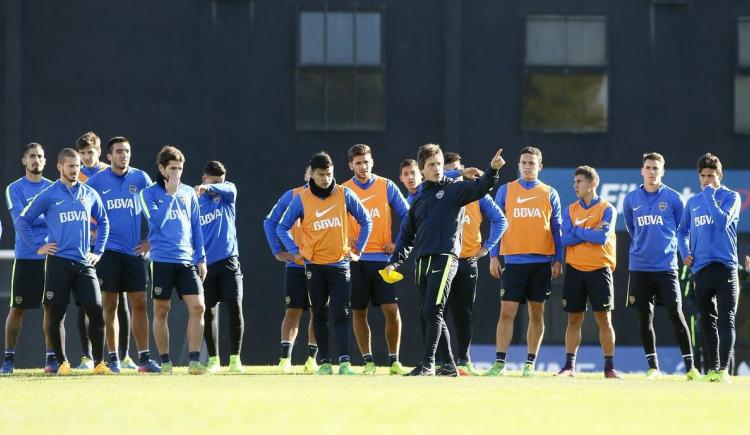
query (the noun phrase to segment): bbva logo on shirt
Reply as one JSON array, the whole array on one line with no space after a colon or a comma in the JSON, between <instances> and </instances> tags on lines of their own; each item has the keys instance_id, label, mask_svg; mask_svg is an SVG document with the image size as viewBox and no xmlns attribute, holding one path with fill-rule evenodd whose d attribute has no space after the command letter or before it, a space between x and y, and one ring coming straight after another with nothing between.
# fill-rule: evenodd
<instances>
[{"instance_id":1,"label":"bbva logo on shirt","mask_svg":"<svg viewBox=\"0 0 750 435\"><path fill-rule=\"evenodd\" d=\"M132 198L117 198L115 199L111 199L106 201L106 206L107 210L124 209L128 208L130 209L134 208L134 202Z\"/></svg>"},{"instance_id":2,"label":"bbva logo on shirt","mask_svg":"<svg viewBox=\"0 0 750 435\"><path fill-rule=\"evenodd\" d=\"M381 214L378 208L374 208L370 209L365 208L365 213L371 218L376 218L374 217L380 218L381 216Z\"/></svg>"},{"instance_id":3,"label":"bbva logo on shirt","mask_svg":"<svg viewBox=\"0 0 750 435\"><path fill-rule=\"evenodd\" d=\"M700 216L696 216L694 219L694 223L695 227L703 226L704 225L713 224L713 221L711 217L707 215L702 215Z\"/></svg>"},{"instance_id":4,"label":"bbva logo on shirt","mask_svg":"<svg viewBox=\"0 0 750 435\"><path fill-rule=\"evenodd\" d=\"M530 218L528 217L537 218L535 217L542 218L541 212L539 208L533 208L517 207L513 209L513 217L516 218Z\"/></svg>"},{"instance_id":5,"label":"bbva logo on shirt","mask_svg":"<svg viewBox=\"0 0 750 435\"><path fill-rule=\"evenodd\" d=\"M183 219L187 220L188 218L188 214L186 210L180 209L174 209L169 211L168 215L168 219L171 220L179 219Z\"/></svg>"},{"instance_id":6,"label":"bbva logo on shirt","mask_svg":"<svg viewBox=\"0 0 750 435\"><path fill-rule=\"evenodd\" d=\"M663 217L660 215L645 215L636 217L637 225L641 227L651 225L664 225Z\"/></svg>"},{"instance_id":7,"label":"bbva logo on shirt","mask_svg":"<svg viewBox=\"0 0 750 435\"><path fill-rule=\"evenodd\" d=\"M222 211L221 209L217 209L212 212L206 214L199 217L200 225L204 226L210 223L216 219L222 216Z\"/></svg>"},{"instance_id":8,"label":"bbva logo on shirt","mask_svg":"<svg viewBox=\"0 0 750 435\"><path fill-rule=\"evenodd\" d=\"M343 226L340 217L332 217L334 218L321 219L313 222L313 231L319 231L324 230L330 228L339 227Z\"/></svg>"},{"instance_id":9,"label":"bbva logo on shirt","mask_svg":"<svg viewBox=\"0 0 750 435\"><path fill-rule=\"evenodd\" d=\"M78 221L89 221L88 214L84 209L80 211L74 211L60 212L59 214L60 222L62 223Z\"/></svg>"}]
</instances>

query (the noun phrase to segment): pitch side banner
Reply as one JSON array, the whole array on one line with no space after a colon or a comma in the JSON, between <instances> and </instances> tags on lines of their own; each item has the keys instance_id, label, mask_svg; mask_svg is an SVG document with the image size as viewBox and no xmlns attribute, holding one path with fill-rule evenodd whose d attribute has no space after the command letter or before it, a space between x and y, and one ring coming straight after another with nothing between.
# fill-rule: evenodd
<instances>
[{"instance_id":1,"label":"pitch side banner","mask_svg":"<svg viewBox=\"0 0 750 435\"><path fill-rule=\"evenodd\" d=\"M642 178L639 167L632 169L597 169L601 179L598 191L599 196L616 206L619 215L616 224L617 231L626 231L622 214L625 195L642 184ZM741 211L738 232L750 232L750 170L725 170L722 183L733 190L738 191L741 197ZM560 195L563 210L576 199L573 189L574 168L544 168L540 174L540 180L554 187ZM700 191L697 171L693 169L671 169L667 168L663 182L682 194L686 200Z\"/></svg>"}]
</instances>

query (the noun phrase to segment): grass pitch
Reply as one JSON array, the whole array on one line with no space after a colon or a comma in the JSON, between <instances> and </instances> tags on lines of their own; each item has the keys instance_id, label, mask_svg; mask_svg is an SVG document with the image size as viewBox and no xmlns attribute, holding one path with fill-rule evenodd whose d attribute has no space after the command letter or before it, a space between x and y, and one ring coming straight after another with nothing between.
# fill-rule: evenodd
<instances>
[{"instance_id":1,"label":"grass pitch","mask_svg":"<svg viewBox=\"0 0 750 435\"><path fill-rule=\"evenodd\" d=\"M439 433L561 434L608 433L637 434L747 434L750 427L750 378L734 378L731 385L684 381L683 376L666 376L657 381L644 381L641 375L626 375L623 381L604 380L600 373L581 374L575 379L559 379L543 372L533 379L523 379L518 372L499 378L408 378L387 376L387 368L379 368L380 375L364 377L293 375L273 375L275 367L250 367L246 375L224 375L188 376L185 368L178 368L173 376L127 374L108 376L79 375L68 377L44 376L38 370L19 370L12 376L0 378L0 433L124 433L131 434L156 432L190 434L255 433L397 434L406 433L432 434Z\"/></svg>"}]
</instances>

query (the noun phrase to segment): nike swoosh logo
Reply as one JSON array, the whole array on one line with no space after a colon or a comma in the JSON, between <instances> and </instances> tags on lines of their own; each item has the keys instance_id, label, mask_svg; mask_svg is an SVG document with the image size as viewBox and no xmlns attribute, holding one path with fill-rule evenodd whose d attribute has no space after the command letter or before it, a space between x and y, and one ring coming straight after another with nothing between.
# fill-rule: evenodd
<instances>
[{"instance_id":1,"label":"nike swoosh logo","mask_svg":"<svg viewBox=\"0 0 750 435\"><path fill-rule=\"evenodd\" d=\"M62 201L58 201L54 204L58 205L63 204L61 203L65 202L65 200L60 200Z\"/></svg>"},{"instance_id":2,"label":"nike swoosh logo","mask_svg":"<svg viewBox=\"0 0 750 435\"><path fill-rule=\"evenodd\" d=\"M536 198L538 196L534 196L532 197L524 198L518 197L517 196L516 201L518 204L522 204L526 202Z\"/></svg>"},{"instance_id":3,"label":"nike swoosh logo","mask_svg":"<svg viewBox=\"0 0 750 435\"><path fill-rule=\"evenodd\" d=\"M469 276L471 277L469 278L473 278L472 279L476 277L478 275L474 274Z\"/></svg>"},{"instance_id":4,"label":"nike swoosh logo","mask_svg":"<svg viewBox=\"0 0 750 435\"><path fill-rule=\"evenodd\" d=\"M109 190L104 190L102 193L106 195L108 193L113 189L107 189Z\"/></svg>"},{"instance_id":5,"label":"nike swoosh logo","mask_svg":"<svg viewBox=\"0 0 750 435\"><path fill-rule=\"evenodd\" d=\"M693 208L692 209L693 212L697 211L700 207L701 206Z\"/></svg>"},{"instance_id":6,"label":"nike swoosh logo","mask_svg":"<svg viewBox=\"0 0 750 435\"><path fill-rule=\"evenodd\" d=\"M547 292L545 293L547 296L551 295L551 292Z\"/></svg>"},{"instance_id":7,"label":"nike swoosh logo","mask_svg":"<svg viewBox=\"0 0 750 435\"><path fill-rule=\"evenodd\" d=\"M326 214L336 206L337 205L334 205L322 211L316 210L315 212L316 218L320 218Z\"/></svg>"},{"instance_id":8,"label":"nike swoosh logo","mask_svg":"<svg viewBox=\"0 0 750 435\"><path fill-rule=\"evenodd\" d=\"M431 273L438 273L444 271L442 270L432 270Z\"/></svg>"},{"instance_id":9,"label":"nike swoosh logo","mask_svg":"<svg viewBox=\"0 0 750 435\"><path fill-rule=\"evenodd\" d=\"M640 205L638 206L633 208L632 211L636 211L642 207L642 205Z\"/></svg>"},{"instance_id":10,"label":"nike swoosh logo","mask_svg":"<svg viewBox=\"0 0 750 435\"><path fill-rule=\"evenodd\" d=\"M585 222L590 218L588 217L585 218L580 220L579 219L575 219L575 225L579 225Z\"/></svg>"},{"instance_id":11,"label":"nike swoosh logo","mask_svg":"<svg viewBox=\"0 0 750 435\"><path fill-rule=\"evenodd\" d=\"M361 199L361 202L364 203L369 200L375 197L377 195L371 195L371 196L364 198Z\"/></svg>"}]
</instances>

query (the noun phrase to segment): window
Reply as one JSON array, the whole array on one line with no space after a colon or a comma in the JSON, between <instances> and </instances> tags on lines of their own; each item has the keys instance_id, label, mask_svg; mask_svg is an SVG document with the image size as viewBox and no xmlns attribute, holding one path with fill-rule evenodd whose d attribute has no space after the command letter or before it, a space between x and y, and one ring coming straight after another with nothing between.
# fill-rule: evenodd
<instances>
[{"instance_id":1,"label":"window","mask_svg":"<svg viewBox=\"0 0 750 435\"><path fill-rule=\"evenodd\" d=\"M296 81L296 128L303 130L354 130L377 131L384 129L384 75L381 32L382 24L382 13L377 11L329 11L303 11L299 12Z\"/></svg>"},{"instance_id":2,"label":"window","mask_svg":"<svg viewBox=\"0 0 750 435\"><path fill-rule=\"evenodd\" d=\"M608 124L608 84L606 66L606 18L597 16L577 16L534 15L526 17L526 51L523 90L523 129L528 131L584 133L593 132L606 132Z\"/></svg>"},{"instance_id":3,"label":"window","mask_svg":"<svg viewBox=\"0 0 750 435\"><path fill-rule=\"evenodd\" d=\"M738 25L737 29L738 41L737 45L738 49L737 56L738 69L735 78L735 86L734 117L735 133L742 134L750 134L750 17L742 17L738 19Z\"/></svg>"}]
</instances>

